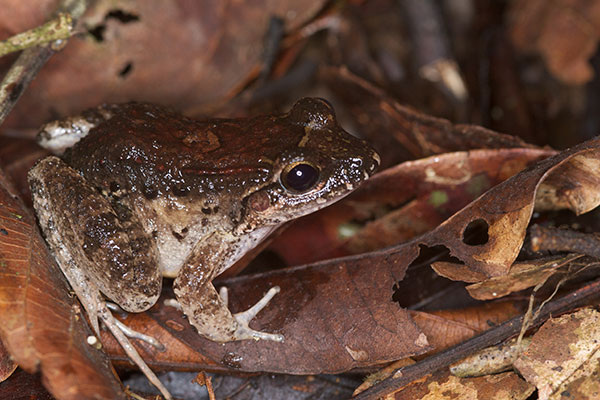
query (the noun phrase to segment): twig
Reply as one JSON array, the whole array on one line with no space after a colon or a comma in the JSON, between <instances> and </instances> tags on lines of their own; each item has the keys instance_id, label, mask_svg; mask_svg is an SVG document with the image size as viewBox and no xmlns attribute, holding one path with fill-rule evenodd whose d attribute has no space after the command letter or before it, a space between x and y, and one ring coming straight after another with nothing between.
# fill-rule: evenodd
<instances>
[{"instance_id":1,"label":"twig","mask_svg":"<svg viewBox=\"0 0 600 400\"><path fill-rule=\"evenodd\" d=\"M284 20L276 16L271 16L267 33L264 42L263 67L258 78L259 84L264 84L268 79L271 73L276 60L285 31L285 24Z\"/></svg>"},{"instance_id":2,"label":"twig","mask_svg":"<svg viewBox=\"0 0 600 400\"><path fill-rule=\"evenodd\" d=\"M206 386L209 397L209 400L216 400L215 393L214 395L214 390L212 384L212 378L210 377L206 377Z\"/></svg>"},{"instance_id":3,"label":"twig","mask_svg":"<svg viewBox=\"0 0 600 400\"><path fill-rule=\"evenodd\" d=\"M13 64L0 85L0 125L10 112L25 89L33 79L37 73L54 52L49 45L45 45L25 50Z\"/></svg>"},{"instance_id":4,"label":"twig","mask_svg":"<svg viewBox=\"0 0 600 400\"><path fill-rule=\"evenodd\" d=\"M391 377L384 380L378 385L368 389L353 398L357 400L375 399L382 398L399 390L411 382L448 366L479 350L496 344L519 333L523 320L522 314L505 322L498 326L442 352L421 361L415 364L407 366L399 370ZM584 304L593 296L600 295L600 279L599 279L554 301L549 302L546 306L532 322L531 327L539 326L551 316L566 312Z\"/></svg>"},{"instance_id":5,"label":"twig","mask_svg":"<svg viewBox=\"0 0 600 400\"><path fill-rule=\"evenodd\" d=\"M14 106L21 95L49 58L65 43L66 39L55 40L32 48L25 49L13 64L0 84L0 125L4 121L7 116ZM71 25L75 25L87 7L94 0L62 0L54 15L58 15L62 13L70 15Z\"/></svg>"},{"instance_id":6,"label":"twig","mask_svg":"<svg viewBox=\"0 0 600 400\"><path fill-rule=\"evenodd\" d=\"M207 390L209 398L209 400L216 400L213 387L212 384L212 378L209 376L203 371L196 376L195 382L202 386L205 386Z\"/></svg>"},{"instance_id":7,"label":"twig","mask_svg":"<svg viewBox=\"0 0 600 400\"><path fill-rule=\"evenodd\" d=\"M22 50L51 42L57 40L69 38L73 32L73 24L71 14L59 13L57 17L49 21L42 25L27 31L17 34L6 40L0 41L0 57L10 53Z\"/></svg>"},{"instance_id":8,"label":"twig","mask_svg":"<svg viewBox=\"0 0 600 400\"><path fill-rule=\"evenodd\" d=\"M588 234L566 229L551 228L535 225L530 228L530 235L531 247L533 251L541 251L545 250L556 251L565 251L588 255L596 258L600 258L600 237L593 234Z\"/></svg>"},{"instance_id":9,"label":"twig","mask_svg":"<svg viewBox=\"0 0 600 400\"><path fill-rule=\"evenodd\" d=\"M527 311L523 317L523 321L521 329L519 334L517 338L517 344L520 344L524 336L531 326L531 322L537 319L543 308L547 303L553 299L558 292L559 288L568 280L569 276L563 277L556 285L553 292L539 305L535 312L533 310L533 306L535 301L535 297L538 291L543 287L550 277L552 275L548 275L546 278L535 286L531 294Z\"/></svg>"},{"instance_id":10,"label":"twig","mask_svg":"<svg viewBox=\"0 0 600 400\"><path fill-rule=\"evenodd\" d=\"M432 0L404 0L399 3L407 15L407 22L414 44L415 57L419 74L425 79L439 84L449 92L458 102L464 102L468 96L466 86L459 70L458 64L451 54L450 47L438 3Z\"/></svg>"}]
</instances>

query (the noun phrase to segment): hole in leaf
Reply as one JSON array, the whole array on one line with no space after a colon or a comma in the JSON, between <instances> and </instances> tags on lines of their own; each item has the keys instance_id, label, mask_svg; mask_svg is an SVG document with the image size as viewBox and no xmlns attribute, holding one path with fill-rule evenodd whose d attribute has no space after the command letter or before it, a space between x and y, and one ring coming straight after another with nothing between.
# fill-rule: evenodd
<instances>
[{"instance_id":1,"label":"hole in leaf","mask_svg":"<svg viewBox=\"0 0 600 400\"><path fill-rule=\"evenodd\" d=\"M103 22L97 25L88 28L88 33L98 42L102 42L104 39L104 35L106 30L106 26L105 22L110 19L114 19L124 24L135 22L140 20L139 16L135 14L126 12L118 9L116 9L108 12L105 16Z\"/></svg>"},{"instance_id":2,"label":"hole in leaf","mask_svg":"<svg viewBox=\"0 0 600 400\"><path fill-rule=\"evenodd\" d=\"M410 309L427 309L428 307L438 305L442 303L446 306L450 304L451 300L446 297L449 290L456 286L464 286L464 284L457 282L453 282L446 278L439 276L435 272L430 266L433 262L440 261L444 261L456 263L462 263L459 259L450 255L450 251L446 246L440 245L431 247L420 245L418 257L408 266L404 278L393 286L393 291L392 300L398 303L402 307Z\"/></svg>"},{"instance_id":3,"label":"hole in leaf","mask_svg":"<svg viewBox=\"0 0 600 400\"><path fill-rule=\"evenodd\" d=\"M88 28L88 33L98 42L102 42L104 39L104 35L106 28L107 27L103 24L99 24L93 28Z\"/></svg>"},{"instance_id":4,"label":"hole in leaf","mask_svg":"<svg viewBox=\"0 0 600 400\"><path fill-rule=\"evenodd\" d=\"M469 223L463 232L463 242L468 245L472 246L485 245L489 240L489 236L488 232L489 226L485 220L480 218L472 221Z\"/></svg>"},{"instance_id":5,"label":"hole in leaf","mask_svg":"<svg viewBox=\"0 0 600 400\"><path fill-rule=\"evenodd\" d=\"M130 62L128 62L121 70L118 74L121 78L124 78L131 73L133 66L134 65Z\"/></svg>"},{"instance_id":6,"label":"hole in leaf","mask_svg":"<svg viewBox=\"0 0 600 400\"><path fill-rule=\"evenodd\" d=\"M115 19L125 24L128 23L139 21L139 16L135 14L131 13L119 9L115 9L108 12L105 17L105 21L111 18Z\"/></svg>"}]
</instances>

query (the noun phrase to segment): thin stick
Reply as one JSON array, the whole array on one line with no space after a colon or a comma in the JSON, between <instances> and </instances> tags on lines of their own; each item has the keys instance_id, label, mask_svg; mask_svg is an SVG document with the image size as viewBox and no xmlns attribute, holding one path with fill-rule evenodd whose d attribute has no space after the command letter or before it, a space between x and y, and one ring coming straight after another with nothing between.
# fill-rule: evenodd
<instances>
[{"instance_id":1,"label":"thin stick","mask_svg":"<svg viewBox=\"0 0 600 400\"><path fill-rule=\"evenodd\" d=\"M41 45L57 40L69 38L72 34L73 30L73 24L71 14L59 13L57 17L49 21L42 25L24 32L22 32L0 42L0 57L10 53Z\"/></svg>"},{"instance_id":2,"label":"thin stick","mask_svg":"<svg viewBox=\"0 0 600 400\"><path fill-rule=\"evenodd\" d=\"M468 97L466 85L461 75L458 64L451 53L450 47L441 13L439 2L432 0L404 0L398 2L407 15L407 25L415 45L415 57L419 73L423 78L440 85L448 91L458 102L464 102Z\"/></svg>"},{"instance_id":3,"label":"thin stick","mask_svg":"<svg viewBox=\"0 0 600 400\"><path fill-rule=\"evenodd\" d=\"M562 229L550 227L545 227L538 225L534 225L529 229L531 238L530 239L532 251L565 251L588 255L596 258L600 258L600 238L598 235L579 232L567 229Z\"/></svg>"},{"instance_id":4,"label":"thin stick","mask_svg":"<svg viewBox=\"0 0 600 400\"><path fill-rule=\"evenodd\" d=\"M24 50L11 67L0 84L0 125L4 121L24 91L37 74L42 67L53 54L62 47L66 39L57 40L45 44ZM71 23L74 26L92 0L63 0L57 9L55 15L62 13L70 15Z\"/></svg>"}]
</instances>

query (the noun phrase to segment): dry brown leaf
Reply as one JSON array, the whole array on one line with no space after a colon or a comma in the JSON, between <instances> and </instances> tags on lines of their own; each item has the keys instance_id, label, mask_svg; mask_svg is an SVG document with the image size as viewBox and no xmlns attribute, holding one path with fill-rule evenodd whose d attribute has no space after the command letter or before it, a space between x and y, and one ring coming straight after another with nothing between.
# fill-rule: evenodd
<instances>
[{"instance_id":1,"label":"dry brown leaf","mask_svg":"<svg viewBox=\"0 0 600 400\"><path fill-rule=\"evenodd\" d=\"M479 198L448 219L432 232L419 239L419 242L432 246L442 244L449 248L452 255L464 262L468 269L491 277L505 275L516 258L522 245L526 233L526 229L532 214L539 184L556 171L564 171L558 168L572 162L580 163L581 158L592 160L599 158L600 139L593 139L548 158L494 187ZM589 208L598 197L598 185L588 185L571 180L571 176L557 173L553 179L582 189L577 191L583 198L576 204L586 204ZM465 236L474 226L478 227L487 226L487 240L483 243L470 244ZM451 269L453 264L448 264L449 270L445 270L438 265L437 272L445 276L457 276Z\"/></svg>"},{"instance_id":2,"label":"dry brown leaf","mask_svg":"<svg viewBox=\"0 0 600 400\"><path fill-rule=\"evenodd\" d=\"M551 276L556 273L559 268L581 257L581 255L569 255L567 256L558 256L525 262L515 263L511 268L508 275L490 278L486 280L466 287L472 297L479 300L489 300L502 297L507 295L536 285L547 280Z\"/></svg>"},{"instance_id":3,"label":"dry brown leaf","mask_svg":"<svg viewBox=\"0 0 600 400\"><path fill-rule=\"evenodd\" d=\"M36 127L58 116L73 115L87 108L100 104L133 100L154 102L196 112L203 106L213 106L236 93L259 68L270 16L278 16L284 19L286 29L293 30L304 24L320 10L325 2L321 0L303 1L299 0L244 2L210 1L174 1L164 2L160 0L128 1L99 0L86 13L78 25L84 33L71 39L63 51L53 57L39 74L5 123L3 127ZM31 1L11 0L16 6L4 5L0 20L0 33L7 32L1 39L42 22L48 15L40 12L33 13L37 18L32 21L31 9L51 11L58 0ZM25 12L22 3L30 4Z\"/></svg>"},{"instance_id":4,"label":"dry brown leaf","mask_svg":"<svg viewBox=\"0 0 600 400\"><path fill-rule=\"evenodd\" d=\"M597 379L600 367L600 313L590 308L586 308L548 321L533 335L531 343L526 351L514 362L514 366L526 380L537 387L540 400L565 398L566 397L579 399L598 398L598 383Z\"/></svg>"},{"instance_id":5,"label":"dry brown leaf","mask_svg":"<svg viewBox=\"0 0 600 400\"><path fill-rule=\"evenodd\" d=\"M196 371L205 370L217 372L227 371L228 369L201 354L183 343L162 327L146 313L132 313L125 316L115 315L128 327L140 333L153 337L165 346L165 351L159 351L153 346L145 342L137 340L132 341L139 353L154 371L165 370L175 370ZM131 368L131 361L111 333L107 331L102 331L100 336L104 351L110 356L111 360L116 367ZM175 325L171 325L175 331L179 328Z\"/></svg>"},{"instance_id":6,"label":"dry brown leaf","mask_svg":"<svg viewBox=\"0 0 600 400\"><path fill-rule=\"evenodd\" d=\"M482 377L470 378L459 378L452 375L447 371L438 371L422 381L416 382L394 393L393 398L397 400L432 399L454 399L487 400L491 399L498 400L525 400L534 392L535 388L522 379L515 372L509 372Z\"/></svg>"},{"instance_id":7,"label":"dry brown leaf","mask_svg":"<svg viewBox=\"0 0 600 400\"><path fill-rule=\"evenodd\" d=\"M5 173L11 177L16 189L26 205L31 206L31 195L27 179L27 173L37 160L49 155L48 151L41 148L32 140L0 136L0 168L4 169Z\"/></svg>"},{"instance_id":8,"label":"dry brown leaf","mask_svg":"<svg viewBox=\"0 0 600 400\"><path fill-rule=\"evenodd\" d=\"M575 156L566 163L560 166L555 170L539 185L536 197L535 207L536 211L558 210L563 209L570 209L578 215L588 212L596 207L600 202L600 193L597 189L600 184L600 155L594 152Z\"/></svg>"},{"instance_id":9,"label":"dry brown leaf","mask_svg":"<svg viewBox=\"0 0 600 400\"><path fill-rule=\"evenodd\" d=\"M330 67L323 70L321 75L326 82L351 110L351 115L360 133L366 137L382 157L382 167L387 167L403 161L421 158L442 153L475 149L522 148L536 148L515 137L502 134L474 125L453 124L447 120L420 113L409 107L400 104L382 90L353 74L345 68Z\"/></svg>"},{"instance_id":10,"label":"dry brown leaf","mask_svg":"<svg viewBox=\"0 0 600 400\"><path fill-rule=\"evenodd\" d=\"M421 311L410 311L412 318L419 327L427 336L429 342L433 347L434 350L428 353L428 355L436 353L452 346L478 334L515 316L520 314L523 310L514 302L497 302L495 303L485 303L479 306L453 310L446 310L425 312Z\"/></svg>"},{"instance_id":11,"label":"dry brown leaf","mask_svg":"<svg viewBox=\"0 0 600 400\"><path fill-rule=\"evenodd\" d=\"M90 331L80 313L78 301L69 295L66 281L50 255L36 227L34 218L19 200L6 175L0 169L0 338L17 363L29 372L41 370L43 382L58 400L69 399L123 399L125 396L105 354L86 344Z\"/></svg>"},{"instance_id":12,"label":"dry brown leaf","mask_svg":"<svg viewBox=\"0 0 600 400\"><path fill-rule=\"evenodd\" d=\"M9 352L6 349L4 345L0 341L0 382L5 381L14 372L17 367L17 365L12 359Z\"/></svg>"},{"instance_id":13,"label":"dry brown leaf","mask_svg":"<svg viewBox=\"0 0 600 400\"><path fill-rule=\"evenodd\" d=\"M589 62L596 49L600 36L600 3L594 1L578 0L561 0L548 2L544 0L521 0L512 2L510 14L512 18L511 37L514 44L523 51L534 51L542 55L550 72L556 77L566 83L580 85L590 81L593 76L593 70Z\"/></svg>"},{"instance_id":14,"label":"dry brown leaf","mask_svg":"<svg viewBox=\"0 0 600 400\"><path fill-rule=\"evenodd\" d=\"M429 347L425 336L412 321L409 314L392 301L392 283L387 278L380 284L370 278L371 274L388 276L390 267L386 259L399 257L391 254L381 254L375 257L338 260L262 274L240 276L220 282L229 288L229 304L232 311L237 312L248 308L271 287L277 285L281 290L250 324L253 328L283 334L285 338L285 343L241 341L226 343L216 343L199 336L179 311L160 303L149 311L150 315L179 340L225 367L239 371L264 371L299 374L324 373L336 373L358 367L374 365L425 352Z\"/></svg>"}]
</instances>

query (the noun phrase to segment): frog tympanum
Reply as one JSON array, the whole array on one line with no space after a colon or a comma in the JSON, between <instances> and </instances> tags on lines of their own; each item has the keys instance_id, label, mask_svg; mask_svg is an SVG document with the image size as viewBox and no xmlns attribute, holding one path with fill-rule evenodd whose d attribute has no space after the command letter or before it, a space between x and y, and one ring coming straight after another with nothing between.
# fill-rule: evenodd
<instances>
[{"instance_id":1,"label":"frog tympanum","mask_svg":"<svg viewBox=\"0 0 600 400\"><path fill-rule=\"evenodd\" d=\"M315 211L347 195L374 172L379 163L379 157L367 143L346 133L336 122L333 109L322 99L300 99L287 114L240 119L193 120L155 105L135 103L100 107L64 121L47 124L40 135L41 142L49 146L68 147L61 158L50 156L40 161L29 173L34 205L42 230L61 268L84 282L93 282L103 294L129 312L141 312L152 306L160 295L163 276L175 278L174 293L184 312L201 335L220 342L248 339L284 340L282 335L256 331L248 327L249 322L279 289L274 287L258 307L233 315L212 284L213 279L232 265L282 223Z\"/></svg>"}]
</instances>

